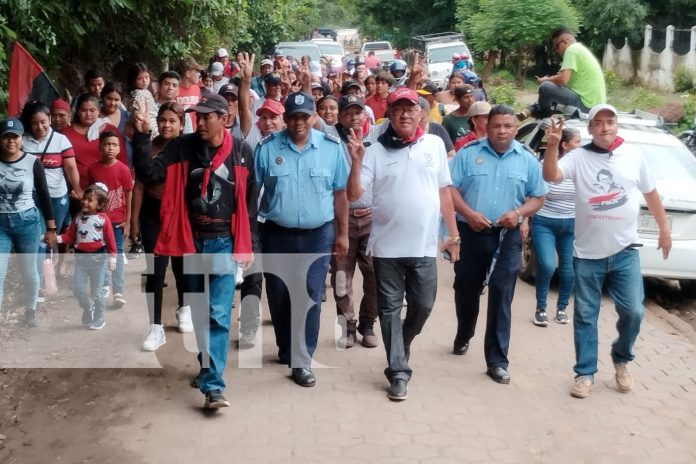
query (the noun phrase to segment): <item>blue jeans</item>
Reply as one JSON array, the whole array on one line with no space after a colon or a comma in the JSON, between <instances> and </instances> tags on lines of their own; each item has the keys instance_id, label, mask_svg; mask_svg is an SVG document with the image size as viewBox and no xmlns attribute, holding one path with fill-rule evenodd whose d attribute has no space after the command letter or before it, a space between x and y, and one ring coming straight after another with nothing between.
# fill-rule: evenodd
<instances>
[{"instance_id":1,"label":"blue jeans","mask_svg":"<svg viewBox=\"0 0 696 464\"><path fill-rule=\"evenodd\" d=\"M559 286L557 308L564 309L568 306L569 298L572 292L574 283L573 258L574 219L559 219L535 215L532 220L531 229L531 236L536 256L536 308L545 310L547 306L547 296L550 282L556 267L556 252L558 257Z\"/></svg>"},{"instance_id":2,"label":"blue jeans","mask_svg":"<svg viewBox=\"0 0 696 464\"><path fill-rule=\"evenodd\" d=\"M68 194L61 197L51 197L51 201L57 233L60 234L63 225L64 225L69 207L69 199ZM39 244L37 258L37 266L40 282L40 288L45 288L43 273L43 261L46 257L47 247L44 241L40 241ZM41 234L46 233L45 224L42 220L41 225ZM57 245L53 250L57 252Z\"/></svg>"},{"instance_id":3,"label":"blue jeans","mask_svg":"<svg viewBox=\"0 0 696 464\"><path fill-rule=\"evenodd\" d=\"M103 317L105 307L103 286L104 280L108 266L108 254L105 252L87 253L75 253L75 264L73 282L73 293L82 309L88 311L92 305L94 305L94 318ZM89 294L87 291L89 286Z\"/></svg>"},{"instance_id":4,"label":"blue jeans","mask_svg":"<svg viewBox=\"0 0 696 464\"><path fill-rule=\"evenodd\" d=\"M390 382L396 379L410 380L412 371L408 364L411 343L422 330L434 306L437 288L437 272L436 257L381 258L373 257L373 264L377 287L377 304L381 330L387 357L388 367L383 371ZM406 316L402 323L401 314L405 294L407 306Z\"/></svg>"},{"instance_id":5,"label":"blue jeans","mask_svg":"<svg viewBox=\"0 0 696 464\"><path fill-rule=\"evenodd\" d=\"M263 255L263 266L267 298L276 338L279 360L293 368L310 368L313 354L317 346L320 324L321 301L325 282L328 271L335 234L333 222L328 222L315 229L298 229L282 227L269 222L260 225Z\"/></svg>"},{"instance_id":6,"label":"blue jeans","mask_svg":"<svg viewBox=\"0 0 696 464\"><path fill-rule=\"evenodd\" d=\"M573 106L584 112L589 112L589 108L584 105L579 95L575 92L567 87L563 87L551 82L544 82L539 86L538 93L538 103L532 106L532 114L534 117L541 118L549 116L556 105Z\"/></svg>"},{"instance_id":7,"label":"blue jeans","mask_svg":"<svg viewBox=\"0 0 696 464\"><path fill-rule=\"evenodd\" d=\"M185 300L191 308L196 338L199 350L198 359L201 368L198 375L199 389L204 393L215 390L224 390L225 384L223 374L227 360L232 306L235 288L235 274L238 265L232 260L233 241L231 237L210 239L195 239L194 243L197 254L184 258Z\"/></svg>"},{"instance_id":8,"label":"blue jeans","mask_svg":"<svg viewBox=\"0 0 696 464\"><path fill-rule=\"evenodd\" d=\"M10 255L13 245L17 254L24 283L25 303L25 309L35 310L39 286L39 279L36 265L37 265L36 253L41 236L40 232L43 219L38 208L34 207L24 211L15 213L0 213L0 309L2 301L4 285Z\"/></svg>"},{"instance_id":9,"label":"blue jeans","mask_svg":"<svg viewBox=\"0 0 696 464\"><path fill-rule=\"evenodd\" d=\"M617 329L618 337L612 344L611 355L614 362L628 362L634 359L632 348L638 336L644 311L643 302L643 282L640 269L639 252L635 249L627 248L610 257L599 259L590 259L574 258L575 278L574 335L576 355L576 364L574 368L577 375L592 375L597 372L598 346L598 335L597 326L601 300L602 288L605 284L609 295L613 301L618 315Z\"/></svg>"},{"instance_id":10,"label":"blue jeans","mask_svg":"<svg viewBox=\"0 0 696 464\"><path fill-rule=\"evenodd\" d=\"M124 267L123 238L123 229L112 225L116 244L117 253L116 268L111 274L111 279L109 279L108 270L105 272L104 283L105 287L111 280L112 288L112 294L124 293L125 284Z\"/></svg>"}]
</instances>

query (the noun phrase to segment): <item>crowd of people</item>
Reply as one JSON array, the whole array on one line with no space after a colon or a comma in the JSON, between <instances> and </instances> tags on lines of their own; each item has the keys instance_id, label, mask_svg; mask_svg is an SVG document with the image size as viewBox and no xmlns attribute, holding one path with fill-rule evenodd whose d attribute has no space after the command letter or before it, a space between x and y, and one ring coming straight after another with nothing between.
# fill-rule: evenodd
<instances>
[{"instance_id":1,"label":"crowd of people","mask_svg":"<svg viewBox=\"0 0 696 464\"><path fill-rule=\"evenodd\" d=\"M114 308L125 306L124 243L131 238L130 254L147 253L145 293L151 323L141 349L154 352L166 342L162 322L164 277L171 261L177 292L176 322L179 332L196 332L201 370L191 383L205 395L205 408L230 406L223 394L235 284L241 284L239 348L254 347L259 324L259 303L264 282L280 362L290 366L294 382L307 388L317 384L311 361L317 347L321 305L328 273L342 331L338 345L348 349L358 342L371 349L380 344L374 326L378 320L387 360L388 399L406 400L413 343L425 324L436 301L438 254L454 265L455 329L452 354L464 356L475 333L482 292L488 288L484 349L488 375L497 383L509 384L508 358L512 307L522 242L531 234L539 261L534 324L548 326L547 299L556 251L559 258L560 289L554 320L561 325L570 322L566 309L575 286L574 327L577 372L571 394L582 399L590 394L597 365L597 322L602 285L606 282L619 314L618 337L612 348L618 390L629 391L633 381L627 367L642 319L642 283L636 247L639 200L641 192L660 229L659 244L666 258L672 246L665 213L644 159L626 149L618 135L618 112L607 104L601 70L568 29L552 34L553 47L564 58L558 75L541 79L539 104L530 109L539 118L570 105L587 114L592 141L582 146L578 133L563 129L562 120L551 119L546 130L547 147L543 165L515 137L520 116L506 105L491 105L466 56L455 56L448 89L441 91L425 77L424 65L417 55L410 67L398 60L383 70L373 56L337 67L278 54L261 59L257 71L255 56L239 51L232 61L223 47L205 68L190 57L155 78L145 63L134 63L128 71L125 88L96 69L85 73L84 92L72 101L27 102L20 117L0 121L0 293L12 247L18 255L24 284L26 326L38 326L37 303L46 298L36 257L69 246L76 257L72 289L82 311L81 323L93 330L104 329L109 294ZM608 175L624 196L608 211L593 215L591 207L599 177ZM362 274L363 287L359 305L352 292L356 264Z\"/></svg>"}]
</instances>

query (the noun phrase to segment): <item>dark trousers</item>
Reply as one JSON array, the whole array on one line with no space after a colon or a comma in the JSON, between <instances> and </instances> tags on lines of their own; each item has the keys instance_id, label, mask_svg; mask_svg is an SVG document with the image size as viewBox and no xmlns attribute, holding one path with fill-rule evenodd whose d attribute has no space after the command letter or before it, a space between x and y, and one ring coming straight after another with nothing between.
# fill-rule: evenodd
<instances>
[{"instance_id":1,"label":"dark trousers","mask_svg":"<svg viewBox=\"0 0 696 464\"><path fill-rule=\"evenodd\" d=\"M280 361L294 368L311 368L311 359L317 345L320 323L321 300L335 236L333 221L315 229L299 229L285 228L270 222L259 224L262 242L264 278L266 279L266 292L271 316L274 328Z\"/></svg>"},{"instance_id":2,"label":"dark trousers","mask_svg":"<svg viewBox=\"0 0 696 464\"><path fill-rule=\"evenodd\" d=\"M240 287L241 296L240 313L239 319L240 323L240 332L244 335L248 335L252 336L256 334L260 323L260 301L262 293L263 283L263 276L260 263L261 258L261 254L256 254L252 268L244 271L244 279Z\"/></svg>"},{"instance_id":3,"label":"dark trousers","mask_svg":"<svg viewBox=\"0 0 696 464\"><path fill-rule=\"evenodd\" d=\"M353 278L357 264L363 276L363 295L360 303L359 318L361 323L367 322L372 324L377 318L377 296L375 276L371 256L368 256L366 251L372 222L370 213L360 217L349 214L349 247L346 256L333 256L331 260L331 281L338 315L345 317L348 327L354 329L356 324L353 296Z\"/></svg>"},{"instance_id":4,"label":"dark trousers","mask_svg":"<svg viewBox=\"0 0 696 464\"><path fill-rule=\"evenodd\" d=\"M437 276L436 257L402 258L380 258L374 257L373 262L377 283L377 301L381 330L387 357L388 366L384 372L390 382L395 379L410 379L412 371L408 365L411 343L421 331L432 310L436 298L437 284ZM408 304L405 319L402 324L401 315L404 293Z\"/></svg>"},{"instance_id":5,"label":"dark trousers","mask_svg":"<svg viewBox=\"0 0 696 464\"><path fill-rule=\"evenodd\" d=\"M454 286L455 294L455 304L458 323L455 343L460 344L466 343L474 336L479 310L479 301L486 274L500 239L499 229L476 233L468 225L458 221L458 229L462 240L460 253L463 258L454 264L455 276ZM495 268L489 280L487 320L484 345L486 361L489 367L500 367L507 368L509 364L507 356L511 329L511 306L520 264L521 239L518 229L509 229L505 234Z\"/></svg>"},{"instance_id":6,"label":"dark trousers","mask_svg":"<svg viewBox=\"0 0 696 464\"><path fill-rule=\"evenodd\" d=\"M160 207L161 201L144 195L139 218L143 247L146 254L146 277L145 290L148 296L152 293L152 298L146 298L148 306L151 324L161 324L161 315L162 311L164 282L170 257L166 256L155 256L154 251L160 228ZM171 257L172 269L175 278L179 307L184 306L183 299L184 280L183 273L183 257Z\"/></svg>"}]
</instances>

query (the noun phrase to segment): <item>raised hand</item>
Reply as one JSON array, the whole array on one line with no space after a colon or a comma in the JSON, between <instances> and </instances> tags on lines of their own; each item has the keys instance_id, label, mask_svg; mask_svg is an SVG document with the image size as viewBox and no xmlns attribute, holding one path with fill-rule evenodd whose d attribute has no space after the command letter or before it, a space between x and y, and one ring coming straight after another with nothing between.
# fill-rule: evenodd
<instances>
[{"instance_id":1,"label":"raised hand","mask_svg":"<svg viewBox=\"0 0 696 464\"><path fill-rule=\"evenodd\" d=\"M241 78L247 80L251 80L253 74L253 70L255 61L255 54L250 54L246 52L241 52L238 56L238 63L240 68L241 74Z\"/></svg>"},{"instance_id":2,"label":"raised hand","mask_svg":"<svg viewBox=\"0 0 696 464\"><path fill-rule=\"evenodd\" d=\"M551 146L558 147L562 137L563 125L564 123L562 119L549 118L550 123L545 131L547 146Z\"/></svg>"},{"instance_id":3,"label":"raised hand","mask_svg":"<svg viewBox=\"0 0 696 464\"><path fill-rule=\"evenodd\" d=\"M354 162L358 161L361 162L364 156L365 152L365 147L362 140L362 129L358 129L357 131L353 128L351 128L348 143L348 150L352 160Z\"/></svg>"}]
</instances>

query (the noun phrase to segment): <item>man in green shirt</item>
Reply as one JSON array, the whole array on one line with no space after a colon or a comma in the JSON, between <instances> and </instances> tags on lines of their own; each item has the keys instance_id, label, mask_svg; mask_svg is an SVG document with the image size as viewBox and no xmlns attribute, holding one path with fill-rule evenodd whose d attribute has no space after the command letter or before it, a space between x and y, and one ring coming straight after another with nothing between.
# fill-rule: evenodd
<instances>
[{"instance_id":1,"label":"man in green shirt","mask_svg":"<svg viewBox=\"0 0 696 464\"><path fill-rule=\"evenodd\" d=\"M575 107L583 112L589 112L590 108L602 103L606 103L606 89L603 73L599 62L590 50L576 40L572 32L564 27L554 31L551 37L553 48L563 59L558 73L551 76L538 77L539 89L538 103L532 105L526 110L517 115L522 119L531 116L539 118L548 116L552 112L560 110L559 105Z\"/></svg>"}]
</instances>

